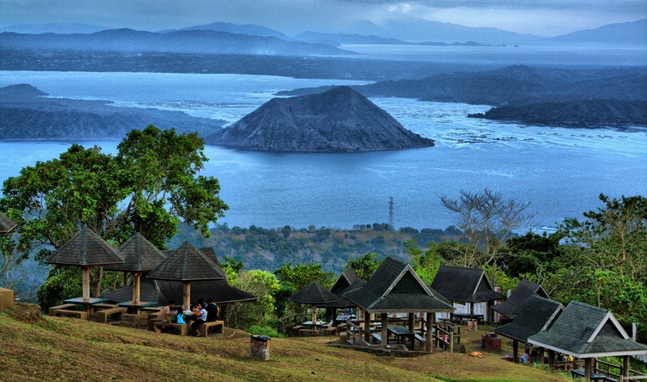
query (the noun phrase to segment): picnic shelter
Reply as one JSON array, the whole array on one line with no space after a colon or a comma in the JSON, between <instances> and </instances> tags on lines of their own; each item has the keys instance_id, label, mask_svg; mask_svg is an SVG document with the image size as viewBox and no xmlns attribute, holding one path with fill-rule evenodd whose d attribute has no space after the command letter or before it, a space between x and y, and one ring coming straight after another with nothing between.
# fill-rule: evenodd
<instances>
[{"instance_id":1,"label":"picnic shelter","mask_svg":"<svg viewBox=\"0 0 647 382\"><path fill-rule=\"evenodd\" d=\"M504 302L497 304L492 307L493 310L509 319L514 318L517 309L524 305L528 300L534 296L539 296L547 299L549 298L548 294L541 285L532 282L524 278Z\"/></svg>"}]
</instances>

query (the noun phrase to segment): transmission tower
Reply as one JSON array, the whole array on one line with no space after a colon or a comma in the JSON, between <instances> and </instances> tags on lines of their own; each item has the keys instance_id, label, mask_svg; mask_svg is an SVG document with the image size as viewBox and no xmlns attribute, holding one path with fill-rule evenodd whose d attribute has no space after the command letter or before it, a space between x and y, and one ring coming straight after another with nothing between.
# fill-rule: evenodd
<instances>
[{"instance_id":1,"label":"transmission tower","mask_svg":"<svg viewBox=\"0 0 647 382\"><path fill-rule=\"evenodd\" d=\"M394 229L394 204L393 197L390 197L389 206L389 226L392 228L390 229Z\"/></svg>"}]
</instances>

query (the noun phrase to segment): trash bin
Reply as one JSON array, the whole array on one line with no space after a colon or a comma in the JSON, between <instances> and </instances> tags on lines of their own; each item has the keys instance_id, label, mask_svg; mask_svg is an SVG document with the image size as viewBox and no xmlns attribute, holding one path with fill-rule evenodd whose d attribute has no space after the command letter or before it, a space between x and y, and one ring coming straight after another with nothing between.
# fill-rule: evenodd
<instances>
[{"instance_id":1,"label":"trash bin","mask_svg":"<svg viewBox=\"0 0 647 382\"><path fill-rule=\"evenodd\" d=\"M475 320L468 320L467 323L467 327L468 331L473 332L479 331L478 330L477 321Z\"/></svg>"},{"instance_id":2,"label":"trash bin","mask_svg":"<svg viewBox=\"0 0 647 382\"><path fill-rule=\"evenodd\" d=\"M250 339L250 354L252 358L259 360L269 360L271 338L267 336L252 335Z\"/></svg>"}]
</instances>

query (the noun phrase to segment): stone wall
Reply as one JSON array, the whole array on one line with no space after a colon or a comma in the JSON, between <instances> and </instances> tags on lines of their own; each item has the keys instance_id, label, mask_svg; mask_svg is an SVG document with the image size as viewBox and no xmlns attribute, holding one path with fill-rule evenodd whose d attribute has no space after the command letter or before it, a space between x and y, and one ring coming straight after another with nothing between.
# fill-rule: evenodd
<instances>
[{"instance_id":1,"label":"stone wall","mask_svg":"<svg viewBox=\"0 0 647 382\"><path fill-rule=\"evenodd\" d=\"M14 305L14 294L13 290L2 288L0 288L0 311L2 311Z\"/></svg>"}]
</instances>

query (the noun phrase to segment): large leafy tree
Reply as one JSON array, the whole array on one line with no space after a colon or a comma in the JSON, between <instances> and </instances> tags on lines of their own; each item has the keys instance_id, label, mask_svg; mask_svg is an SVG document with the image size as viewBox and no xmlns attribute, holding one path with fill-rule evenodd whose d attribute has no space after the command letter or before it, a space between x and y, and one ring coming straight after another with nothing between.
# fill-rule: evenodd
<instances>
[{"instance_id":1,"label":"large leafy tree","mask_svg":"<svg viewBox=\"0 0 647 382\"><path fill-rule=\"evenodd\" d=\"M9 178L4 183L0 209L10 212L12 217L17 217L19 237L17 249L25 259L34 251L38 251L37 259L42 260L66 242L84 226L88 226L117 247L136 232L140 232L159 248L164 249L168 240L176 234L178 221L183 220L208 236L209 223L221 218L228 207L219 197L220 186L216 178L197 175L207 159L203 153L204 141L195 133L177 135L174 130L161 130L151 125L142 130L132 130L118 146L118 153L114 155L103 153L99 147L86 148L75 143L58 158L36 164L22 169L19 176ZM101 271L92 281L95 294L98 292L101 282Z\"/></svg>"}]
</instances>

